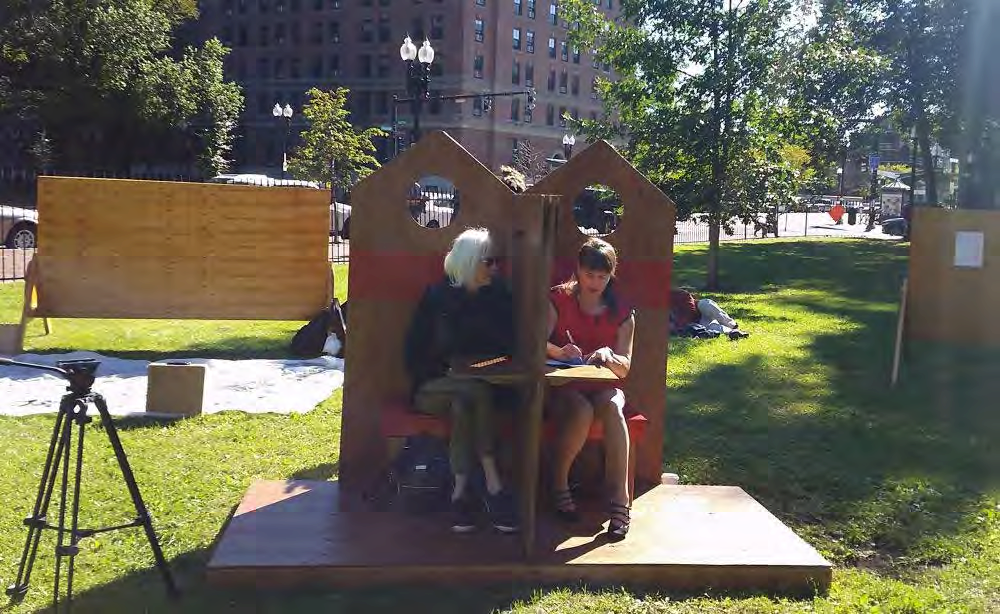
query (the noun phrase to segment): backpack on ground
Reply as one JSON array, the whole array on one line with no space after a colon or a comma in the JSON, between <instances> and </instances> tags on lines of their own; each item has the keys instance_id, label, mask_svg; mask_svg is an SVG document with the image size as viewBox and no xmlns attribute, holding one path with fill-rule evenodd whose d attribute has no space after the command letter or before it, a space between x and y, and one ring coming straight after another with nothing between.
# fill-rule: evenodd
<instances>
[{"instance_id":1,"label":"backpack on ground","mask_svg":"<svg viewBox=\"0 0 1000 614\"><path fill-rule=\"evenodd\" d=\"M452 482L447 444L439 438L427 435L414 435L406 438L403 448L392 463L389 478L394 490L394 504L411 513L422 513L447 510Z\"/></svg>"},{"instance_id":2,"label":"backpack on ground","mask_svg":"<svg viewBox=\"0 0 1000 614\"><path fill-rule=\"evenodd\" d=\"M324 309L296 332L290 344L290 352L297 357L306 358L315 358L323 354L334 326L337 315L341 308L338 299L334 298L329 307ZM342 350L342 343L338 350Z\"/></svg>"}]
</instances>

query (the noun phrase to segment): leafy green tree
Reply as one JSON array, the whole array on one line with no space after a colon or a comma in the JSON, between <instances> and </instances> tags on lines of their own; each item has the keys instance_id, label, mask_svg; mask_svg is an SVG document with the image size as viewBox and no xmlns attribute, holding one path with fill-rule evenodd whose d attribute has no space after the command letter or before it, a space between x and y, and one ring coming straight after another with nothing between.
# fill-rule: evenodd
<instances>
[{"instance_id":1,"label":"leafy green tree","mask_svg":"<svg viewBox=\"0 0 1000 614\"><path fill-rule=\"evenodd\" d=\"M44 142L51 162L58 168L72 170L127 170L133 163L181 162L198 157L204 174L223 166L226 138L219 138L220 131L231 131L243 99L237 86L222 80L221 61L226 51L217 41L186 51L180 60L171 59L172 30L183 20L197 14L193 0L57 0L41 3L30 0L8 0L0 17L0 117L34 130L35 136L18 145L23 152L35 151Z\"/></svg>"},{"instance_id":2,"label":"leafy green tree","mask_svg":"<svg viewBox=\"0 0 1000 614\"><path fill-rule=\"evenodd\" d=\"M376 149L371 139L386 136L385 132L373 126L358 133L350 123L346 102L348 91L345 87L327 91L313 88L307 92L308 102L304 105L303 114L310 126L300 136L301 144L293 153L288 163L289 170L293 176L323 183L331 183L338 189L345 190L381 166L373 154Z\"/></svg>"},{"instance_id":3,"label":"leafy green tree","mask_svg":"<svg viewBox=\"0 0 1000 614\"><path fill-rule=\"evenodd\" d=\"M680 219L694 215L709 222L709 258L707 286L714 289L718 284L720 230L732 228L733 219L751 219L777 201L790 201L801 178L781 156L784 146L791 143L795 127L781 102L788 99L782 78L788 73L796 33L787 27L793 6L792 0L622 0L622 20L610 21L587 0L567 0L561 4L564 19L579 26L570 31L575 43L595 50L614 67L617 79L598 82L607 113L607 119L578 121L578 128L593 138L625 138L625 155L678 202Z\"/></svg>"}]
</instances>

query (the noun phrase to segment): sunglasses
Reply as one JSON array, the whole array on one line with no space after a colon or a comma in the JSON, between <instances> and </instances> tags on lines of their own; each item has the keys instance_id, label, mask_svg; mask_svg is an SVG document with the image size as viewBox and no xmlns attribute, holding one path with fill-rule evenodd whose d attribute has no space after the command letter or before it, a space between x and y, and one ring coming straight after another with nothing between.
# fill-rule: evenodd
<instances>
[{"instance_id":1,"label":"sunglasses","mask_svg":"<svg viewBox=\"0 0 1000 614\"><path fill-rule=\"evenodd\" d=\"M502 263L502 259L499 257L485 257L481 260L486 267L498 266Z\"/></svg>"}]
</instances>

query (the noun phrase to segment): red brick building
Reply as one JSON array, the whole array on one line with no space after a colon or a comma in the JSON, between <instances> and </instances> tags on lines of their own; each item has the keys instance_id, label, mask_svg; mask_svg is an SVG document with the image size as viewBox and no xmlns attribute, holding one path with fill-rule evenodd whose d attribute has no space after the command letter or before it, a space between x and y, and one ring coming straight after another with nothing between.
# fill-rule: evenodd
<instances>
[{"instance_id":1,"label":"red brick building","mask_svg":"<svg viewBox=\"0 0 1000 614\"><path fill-rule=\"evenodd\" d=\"M524 96L495 98L492 113L484 112L481 98L462 101L432 101L424 105L420 128L446 130L492 169L511 162L517 143L527 140L541 157L562 157L561 141L566 131L563 112L575 117L597 117L603 110L592 88L597 75L610 76L609 68L588 51L576 49L567 42L568 25L558 17L557 0L201 0L201 18L196 27L198 38L218 37L233 50L226 63L226 77L242 84L247 99L235 159L240 170L271 170L280 168L284 121L271 116L275 102L293 106L292 133L302 128L301 109L305 93L310 87L330 88L341 85L351 90L352 121L359 127L391 125L393 95L406 96L405 66L398 53L404 36L410 35L418 46L427 37L436 51L430 86L433 95L521 90L532 87L538 92L534 111L527 111ZM401 138L408 142L407 128L412 125L410 106L403 104L397 110L404 126ZM618 13L617 0L600 0L602 12ZM383 160L393 155L390 138L378 144Z\"/></svg>"}]
</instances>

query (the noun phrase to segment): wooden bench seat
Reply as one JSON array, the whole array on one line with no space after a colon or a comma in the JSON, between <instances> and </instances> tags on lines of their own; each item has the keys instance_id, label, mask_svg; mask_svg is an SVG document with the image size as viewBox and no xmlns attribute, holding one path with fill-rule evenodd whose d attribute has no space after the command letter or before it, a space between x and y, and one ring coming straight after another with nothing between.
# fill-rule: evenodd
<instances>
[{"instance_id":1,"label":"wooden bench seat","mask_svg":"<svg viewBox=\"0 0 1000 614\"><path fill-rule=\"evenodd\" d=\"M414 410L408 401L399 399L382 406L380 413L380 430L383 437L394 438L403 438L413 435L424 434L444 438L448 438L450 431L450 423L447 418L420 413ZM648 421L640 412L630 412L626 406L627 424L631 442L639 442L643 439ZM504 437L510 437L514 428L511 412L500 412L500 430ZM595 419L591 425L587 441L603 441L603 424ZM555 426L551 420L545 420L543 428L543 439L553 439Z\"/></svg>"}]
</instances>

